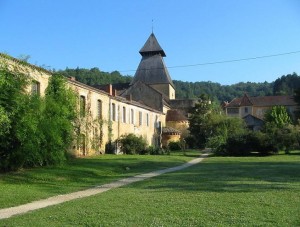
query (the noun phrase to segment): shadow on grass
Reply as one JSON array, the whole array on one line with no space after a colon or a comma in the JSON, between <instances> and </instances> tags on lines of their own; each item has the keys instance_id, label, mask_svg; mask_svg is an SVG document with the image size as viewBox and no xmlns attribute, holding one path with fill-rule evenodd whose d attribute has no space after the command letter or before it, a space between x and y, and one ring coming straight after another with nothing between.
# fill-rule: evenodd
<instances>
[{"instance_id":1,"label":"shadow on grass","mask_svg":"<svg viewBox=\"0 0 300 227\"><path fill-rule=\"evenodd\" d=\"M184 161L176 157L170 157L170 160L162 161L159 156L147 159L147 157L135 156L119 156L121 157L113 156L108 156L101 158L81 158L72 160L67 164L57 167L46 167L27 170L23 170L18 172L0 175L0 181L5 184L14 185L28 185L28 187L44 191L51 194L57 194L80 190L107 183L123 178L159 169L163 169L182 164Z\"/></svg>"},{"instance_id":2,"label":"shadow on grass","mask_svg":"<svg viewBox=\"0 0 300 227\"><path fill-rule=\"evenodd\" d=\"M141 188L148 189L179 191L195 191L218 192L250 192L276 190L300 190L300 162L254 162L236 163L232 162L228 163L224 162L213 163L203 162L199 164L182 171L160 176L157 181L146 185Z\"/></svg>"}]
</instances>

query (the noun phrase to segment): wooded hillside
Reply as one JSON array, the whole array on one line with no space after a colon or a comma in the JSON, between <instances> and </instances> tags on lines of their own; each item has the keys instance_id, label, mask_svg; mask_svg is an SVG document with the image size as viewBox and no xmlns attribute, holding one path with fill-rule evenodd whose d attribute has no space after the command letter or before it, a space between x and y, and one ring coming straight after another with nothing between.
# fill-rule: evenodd
<instances>
[{"instance_id":1,"label":"wooded hillside","mask_svg":"<svg viewBox=\"0 0 300 227\"><path fill-rule=\"evenodd\" d=\"M293 95L295 90L296 89L300 88L300 76L295 73L282 76L273 82L256 83L254 82L242 82L231 85L223 85L213 82L186 82L174 80L174 84L176 88L176 98L194 98L198 97L202 94L207 94L212 99L220 102L225 101L230 101L236 97L241 97L246 91L251 96L259 96L282 95ZM85 69L81 68L71 69L67 69L59 71L62 75L67 76L75 77L77 81L79 81L88 85L100 85L112 83L127 83L131 81L133 77L126 75L122 75L117 70L110 73L104 72L97 68Z\"/></svg>"}]
</instances>

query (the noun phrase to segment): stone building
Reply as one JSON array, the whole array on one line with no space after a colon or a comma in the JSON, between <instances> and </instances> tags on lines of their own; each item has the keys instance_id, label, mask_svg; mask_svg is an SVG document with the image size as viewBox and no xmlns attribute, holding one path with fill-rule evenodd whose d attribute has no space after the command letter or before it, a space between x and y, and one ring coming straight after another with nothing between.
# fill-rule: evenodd
<instances>
[{"instance_id":1,"label":"stone building","mask_svg":"<svg viewBox=\"0 0 300 227\"><path fill-rule=\"evenodd\" d=\"M91 155L105 152L105 148L108 143L116 141L123 135L130 133L143 137L147 140L148 145L157 146L167 145L169 141L179 141L182 132L186 136L188 126L187 115L189 108L194 105L195 100L175 100L175 87L173 83L163 59L166 55L164 51L159 44L154 34L152 33L140 51L142 58L134 77L131 83L123 85L89 86L79 82L72 78L68 78L68 86L74 90L78 97L78 106L85 114L78 117L79 130L79 143L74 145L74 153L79 156ZM32 85L28 89L29 92L37 93L43 96L48 85L48 81L52 74L51 72L39 67L26 63L4 54L0 54L0 59L1 67L7 67L13 71L18 71L23 73L32 79Z\"/></svg>"}]
</instances>

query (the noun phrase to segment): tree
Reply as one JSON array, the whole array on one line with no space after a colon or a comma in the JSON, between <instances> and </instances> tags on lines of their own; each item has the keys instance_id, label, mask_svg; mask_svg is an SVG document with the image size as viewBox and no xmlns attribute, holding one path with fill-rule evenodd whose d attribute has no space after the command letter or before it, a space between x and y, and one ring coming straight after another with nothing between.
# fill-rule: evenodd
<instances>
[{"instance_id":1,"label":"tree","mask_svg":"<svg viewBox=\"0 0 300 227\"><path fill-rule=\"evenodd\" d=\"M45 140L43 145L44 159L44 165L54 164L58 164L64 161L73 141L75 136L74 131L74 122L77 116L76 106L77 102L75 93L69 88L67 87L66 80L64 77L58 74L54 74L49 80L49 84L46 90L45 95L45 108L43 112L43 116L40 127L43 130L44 136L48 140Z\"/></svg>"},{"instance_id":2,"label":"tree","mask_svg":"<svg viewBox=\"0 0 300 227\"><path fill-rule=\"evenodd\" d=\"M0 136L2 136L9 132L10 125L11 123L8 115L5 110L1 105L0 108Z\"/></svg>"},{"instance_id":3,"label":"tree","mask_svg":"<svg viewBox=\"0 0 300 227\"><path fill-rule=\"evenodd\" d=\"M49 81L49 85L44 98L36 94L25 92L30 82L27 76L15 69L13 73L5 67L1 67L0 72L0 154L0 170L5 171L14 170L23 167L58 164L66 159L66 154L73 140L74 133L73 126L73 122L76 117L76 96L70 89L66 87L66 79L61 76L52 76Z\"/></svg>"},{"instance_id":4,"label":"tree","mask_svg":"<svg viewBox=\"0 0 300 227\"><path fill-rule=\"evenodd\" d=\"M281 128L285 125L293 123L292 122L291 118L285 106L274 106L265 113L264 119L267 127L270 125L274 125L279 128Z\"/></svg>"},{"instance_id":5,"label":"tree","mask_svg":"<svg viewBox=\"0 0 300 227\"><path fill-rule=\"evenodd\" d=\"M1 129L0 140L0 170L8 170L18 168L23 161L25 160L21 160L22 153L21 148L22 143L19 137L20 124L24 119L24 113L26 113L27 108L26 104L28 97L25 92L25 88L28 83L28 79L21 73L17 72L13 73L8 70L6 66L1 66L0 73L0 93L1 125L4 125L6 127Z\"/></svg>"},{"instance_id":6,"label":"tree","mask_svg":"<svg viewBox=\"0 0 300 227\"><path fill-rule=\"evenodd\" d=\"M207 123L209 120L210 114L212 111L212 106L209 99L204 95L202 95L200 101L196 103L194 108L192 109L190 118L189 119L189 130L191 135L195 142L197 147L202 148L204 148L206 144L210 131L209 125Z\"/></svg>"},{"instance_id":7,"label":"tree","mask_svg":"<svg viewBox=\"0 0 300 227\"><path fill-rule=\"evenodd\" d=\"M243 120L239 118L234 118L226 116L220 108L220 106L213 102L210 102L208 96L202 95L200 101L195 106L192 111L191 116L189 120L190 126L189 128L191 136L193 137L198 147L202 148L208 146L212 148L216 148L223 145L227 142L228 137L237 134L243 134L246 130L245 124Z\"/></svg>"}]
</instances>

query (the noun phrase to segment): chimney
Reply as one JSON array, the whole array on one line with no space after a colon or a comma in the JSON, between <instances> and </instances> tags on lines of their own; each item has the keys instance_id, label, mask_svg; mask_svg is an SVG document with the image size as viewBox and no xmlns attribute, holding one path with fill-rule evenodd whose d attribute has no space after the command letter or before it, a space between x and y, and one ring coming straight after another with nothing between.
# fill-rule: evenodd
<instances>
[{"instance_id":1,"label":"chimney","mask_svg":"<svg viewBox=\"0 0 300 227\"><path fill-rule=\"evenodd\" d=\"M126 100L131 101L132 101L132 96L133 95L129 94L127 95L126 96Z\"/></svg>"},{"instance_id":2,"label":"chimney","mask_svg":"<svg viewBox=\"0 0 300 227\"><path fill-rule=\"evenodd\" d=\"M109 92L109 95L113 95L112 84L109 84L105 86L105 90L108 94Z\"/></svg>"},{"instance_id":3,"label":"chimney","mask_svg":"<svg viewBox=\"0 0 300 227\"><path fill-rule=\"evenodd\" d=\"M113 96L117 96L117 90L115 89L113 89Z\"/></svg>"}]
</instances>

